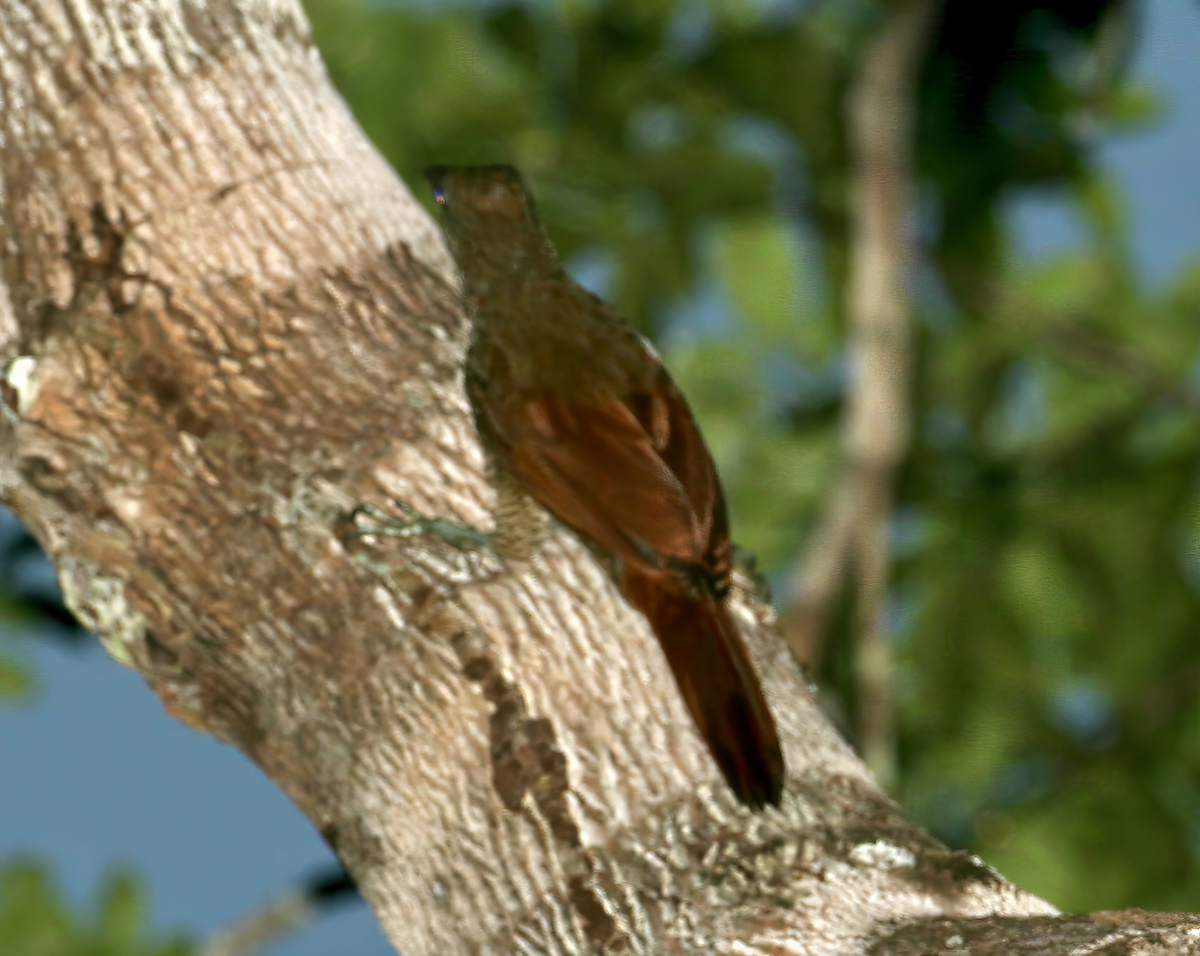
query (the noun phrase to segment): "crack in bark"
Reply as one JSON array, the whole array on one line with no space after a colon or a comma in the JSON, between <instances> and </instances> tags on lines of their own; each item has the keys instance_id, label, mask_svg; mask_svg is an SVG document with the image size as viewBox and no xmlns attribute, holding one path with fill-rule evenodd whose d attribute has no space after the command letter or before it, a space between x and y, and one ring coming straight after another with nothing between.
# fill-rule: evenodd
<instances>
[{"instance_id":1,"label":"crack in bark","mask_svg":"<svg viewBox=\"0 0 1200 956\"><path fill-rule=\"evenodd\" d=\"M571 787L566 757L551 720L530 712L524 690L502 673L484 634L460 615L453 597L431 591L423 597L414 595L417 605L434 606L429 618L441 617L441 628L428 619L434 630L446 629L450 644L461 663L464 677L478 685L493 708L488 729L493 789L508 812L523 815L552 839L566 879L568 901L576 913L590 943L600 951L613 953L630 951L632 942L629 928L610 912L610 895L599 885L603 875L583 841L568 798Z\"/></svg>"}]
</instances>

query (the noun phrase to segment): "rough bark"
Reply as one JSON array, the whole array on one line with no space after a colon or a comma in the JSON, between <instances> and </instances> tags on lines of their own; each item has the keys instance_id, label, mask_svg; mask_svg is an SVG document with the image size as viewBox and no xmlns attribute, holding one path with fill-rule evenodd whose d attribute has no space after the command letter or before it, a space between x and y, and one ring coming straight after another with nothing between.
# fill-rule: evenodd
<instances>
[{"instance_id":1,"label":"rough bark","mask_svg":"<svg viewBox=\"0 0 1200 956\"><path fill-rule=\"evenodd\" d=\"M287 793L343 858L395 946L407 956L477 952L911 953L921 932L969 932L956 920L1006 917L1005 939L1046 937L1042 952L1080 952L1047 905L963 854L951 853L902 817L813 705L769 613L746 593L735 604L778 717L790 774L784 808L755 816L731 800L693 729L655 641L584 548L562 533L535 562L506 571L431 540L347 539L344 515L356 502L401 498L426 514L487 526L491 500L458 378L464 335L449 259L430 220L363 137L329 84L300 9L292 0L0 0L0 197L4 292L0 352L7 361L0 453L2 493L55 560L67 600L118 661L138 669L172 714L241 750ZM1084 921L1083 937L1111 938L1114 925ZM1192 924L1178 918L1167 927L1182 938Z\"/></svg>"}]
</instances>

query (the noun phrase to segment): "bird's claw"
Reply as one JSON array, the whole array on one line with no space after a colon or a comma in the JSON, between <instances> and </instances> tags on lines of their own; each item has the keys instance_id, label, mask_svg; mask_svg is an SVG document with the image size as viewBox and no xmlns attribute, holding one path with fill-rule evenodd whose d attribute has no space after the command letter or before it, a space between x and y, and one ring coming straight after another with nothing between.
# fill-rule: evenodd
<instances>
[{"instance_id":1,"label":"bird's claw","mask_svg":"<svg viewBox=\"0 0 1200 956\"><path fill-rule=\"evenodd\" d=\"M348 520L352 527L344 537L353 538L372 536L411 537L433 535L459 551L492 551L492 535L444 519L423 517L411 506L403 502L395 502L397 509L405 516L402 520L371 503L364 503L357 506L349 513ZM361 527L356 521L361 514L376 522L374 526Z\"/></svg>"}]
</instances>

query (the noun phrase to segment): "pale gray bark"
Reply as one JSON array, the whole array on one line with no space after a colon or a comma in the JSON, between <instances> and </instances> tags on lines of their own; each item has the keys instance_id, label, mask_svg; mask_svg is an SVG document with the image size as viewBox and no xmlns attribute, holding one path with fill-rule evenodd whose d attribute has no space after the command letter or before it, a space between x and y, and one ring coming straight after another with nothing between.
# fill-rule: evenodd
<instances>
[{"instance_id":1,"label":"pale gray bark","mask_svg":"<svg viewBox=\"0 0 1200 956\"><path fill-rule=\"evenodd\" d=\"M780 724L790 771L785 807L756 816L733 802L694 732L654 639L584 548L563 533L535 561L482 583L496 568L430 540L344 540L344 512L357 502L402 498L425 513L486 526L492 500L457 375L465 333L446 252L432 223L363 137L329 84L294 0L0 0L0 245L8 302L0 342L7 369L0 466L3 494L55 560L68 602L118 660L139 670L173 715L241 750L290 796L347 863L392 942L406 955L471 953L702 952L822 954L900 952L936 918L1007 917L970 925L1006 943L1044 933L1051 907L926 836L891 805L814 706L768 612L743 593L735 602ZM1079 939L1105 939L1116 924L1086 921ZM1180 940L1193 923L1170 922Z\"/></svg>"}]
</instances>

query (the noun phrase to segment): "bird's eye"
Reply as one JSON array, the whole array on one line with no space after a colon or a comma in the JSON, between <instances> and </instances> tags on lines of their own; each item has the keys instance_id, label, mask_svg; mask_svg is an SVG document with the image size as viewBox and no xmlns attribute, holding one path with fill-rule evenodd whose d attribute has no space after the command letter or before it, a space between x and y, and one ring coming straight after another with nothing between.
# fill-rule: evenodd
<instances>
[{"instance_id":1,"label":"bird's eye","mask_svg":"<svg viewBox=\"0 0 1200 956\"><path fill-rule=\"evenodd\" d=\"M439 205L445 205L446 201L442 190L434 188L433 192L435 200Z\"/></svg>"}]
</instances>

